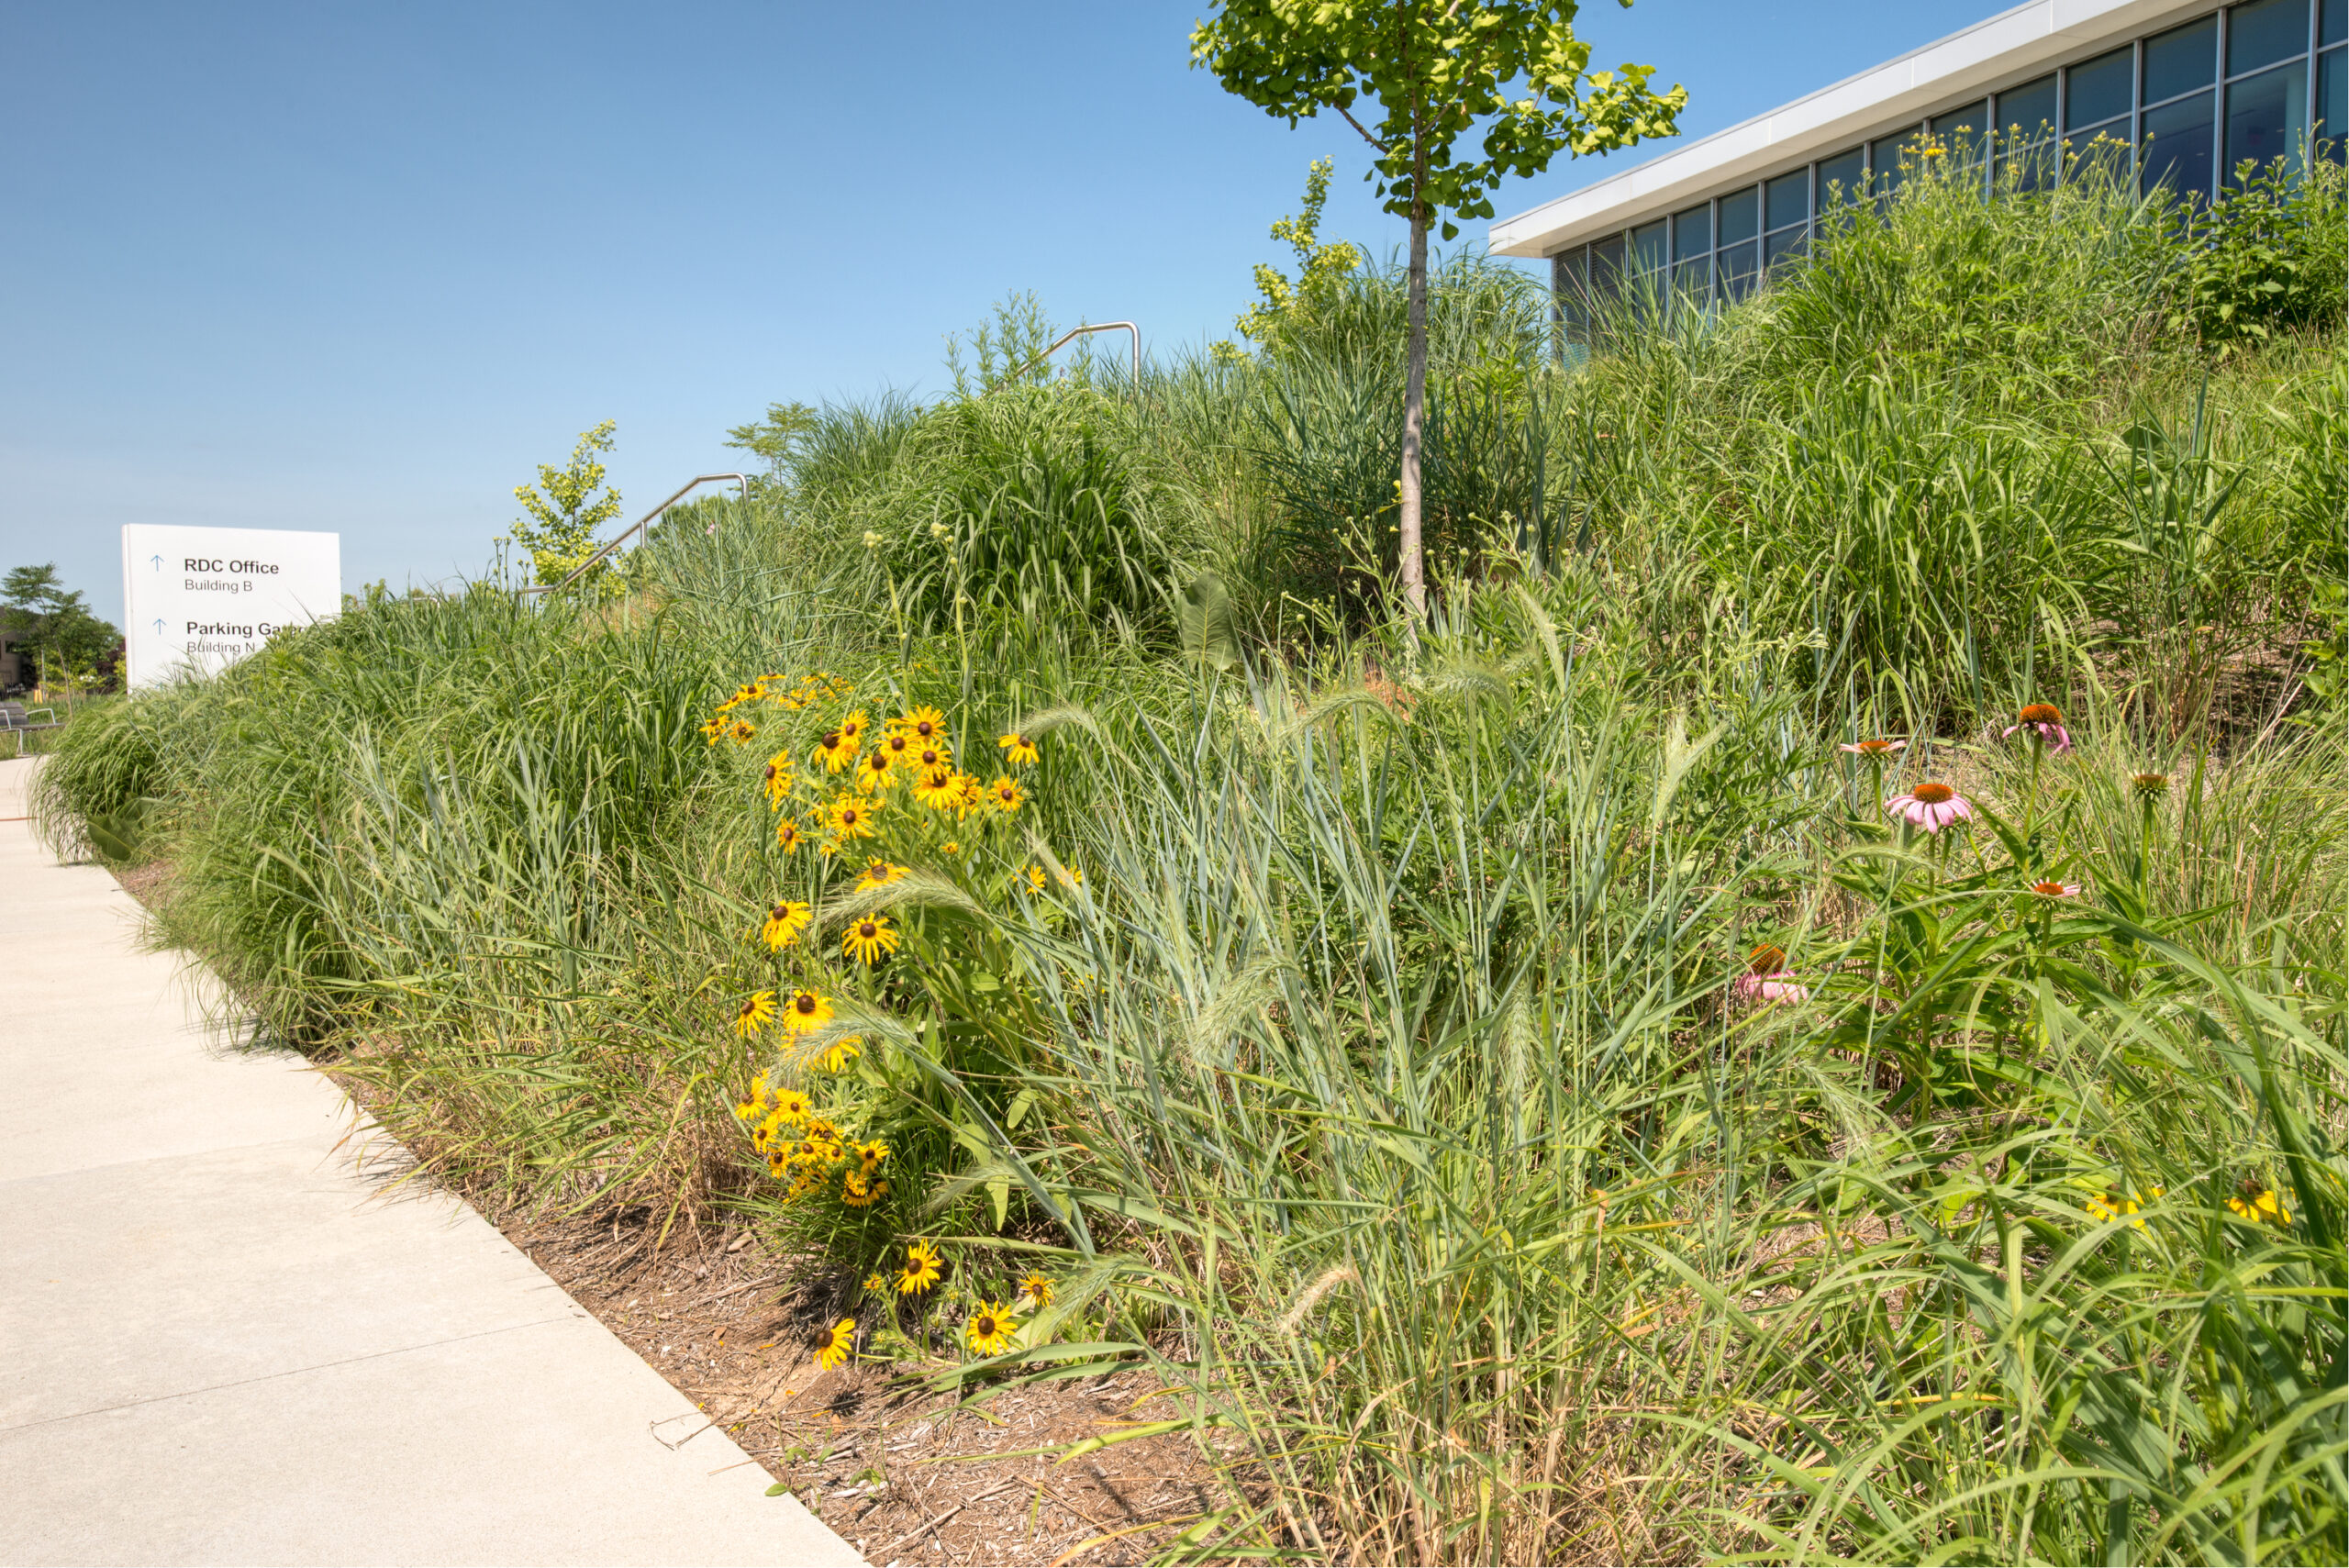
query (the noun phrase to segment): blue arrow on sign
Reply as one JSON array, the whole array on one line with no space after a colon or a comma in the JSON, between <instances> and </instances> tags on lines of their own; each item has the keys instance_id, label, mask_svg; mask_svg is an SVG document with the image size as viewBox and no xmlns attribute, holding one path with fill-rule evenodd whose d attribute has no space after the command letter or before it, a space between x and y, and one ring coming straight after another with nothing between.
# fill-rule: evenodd
<instances>
[{"instance_id":1,"label":"blue arrow on sign","mask_svg":"<svg viewBox=\"0 0 2349 1568\"><path fill-rule=\"evenodd\" d=\"M164 630L164 623L159 617L153 623L157 632L160 634Z\"/></svg>"},{"instance_id":2,"label":"blue arrow on sign","mask_svg":"<svg viewBox=\"0 0 2349 1568\"><path fill-rule=\"evenodd\" d=\"M160 570L162 559L159 553L150 558L155 570Z\"/></svg>"}]
</instances>

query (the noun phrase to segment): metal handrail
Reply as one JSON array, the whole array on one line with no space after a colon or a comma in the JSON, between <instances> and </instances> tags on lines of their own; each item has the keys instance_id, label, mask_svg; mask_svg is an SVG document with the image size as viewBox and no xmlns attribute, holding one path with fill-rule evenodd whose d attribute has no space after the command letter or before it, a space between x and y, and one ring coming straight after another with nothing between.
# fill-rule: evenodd
<instances>
[{"instance_id":1,"label":"metal handrail","mask_svg":"<svg viewBox=\"0 0 2349 1568\"><path fill-rule=\"evenodd\" d=\"M698 475L682 486L636 523L608 542L556 584L524 587L520 592L523 596L559 591L568 586L596 564L613 554L630 536L640 533L685 495L701 484L731 481L741 486L741 500L747 502L747 477L740 473Z\"/></svg>"},{"instance_id":2,"label":"metal handrail","mask_svg":"<svg viewBox=\"0 0 2349 1568\"><path fill-rule=\"evenodd\" d=\"M1132 386L1136 396L1140 395L1140 338L1138 325L1130 321L1114 321L1077 328L1063 335L1035 359L1005 379L1006 384L1014 382L1042 364L1062 347L1078 337L1096 332L1120 329L1129 331L1132 339Z\"/></svg>"}]
</instances>

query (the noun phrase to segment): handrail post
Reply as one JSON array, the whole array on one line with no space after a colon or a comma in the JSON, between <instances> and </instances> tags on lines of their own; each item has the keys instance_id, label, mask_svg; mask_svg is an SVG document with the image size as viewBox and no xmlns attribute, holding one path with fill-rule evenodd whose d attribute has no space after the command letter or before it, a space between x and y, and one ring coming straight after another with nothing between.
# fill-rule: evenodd
<instances>
[{"instance_id":1,"label":"handrail post","mask_svg":"<svg viewBox=\"0 0 2349 1568\"><path fill-rule=\"evenodd\" d=\"M1141 392L1140 338L1138 324L1129 321L1114 321L1078 327L1064 334L1038 356L1006 378L1006 385L1046 362L1054 352L1075 338L1096 332L1123 329L1131 335L1132 393L1139 401Z\"/></svg>"},{"instance_id":2,"label":"handrail post","mask_svg":"<svg viewBox=\"0 0 2349 1568\"><path fill-rule=\"evenodd\" d=\"M527 586L519 591L522 596L560 591L567 587L596 564L612 555L629 538L640 532L690 491L706 483L736 482L740 487L740 501L747 503L747 476L740 473L720 473L696 476L596 551L556 584Z\"/></svg>"}]
</instances>

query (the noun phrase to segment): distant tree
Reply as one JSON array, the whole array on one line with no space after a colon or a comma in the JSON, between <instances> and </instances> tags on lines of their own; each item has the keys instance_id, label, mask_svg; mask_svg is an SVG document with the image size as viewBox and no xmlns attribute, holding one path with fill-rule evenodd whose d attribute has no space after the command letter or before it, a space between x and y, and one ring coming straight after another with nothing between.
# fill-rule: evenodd
<instances>
[{"instance_id":1,"label":"distant tree","mask_svg":"<svg viewBox=\"0 0 2349 1568\"><path fill-rule=\"evenodd\" d=\"M532 519L515 521L508 537L531 554L537 583L551 586L560 583L596 551L596 530L621 512L621 495L614 488L596 494L604 484L606 468L593 454L610 451L617 422L607 419L581 436L566 467L539 466L540 484L518 486L513 493ZM601 563L586 579L592 584L605 575L608 563Z\"/></svg>"},{"instance_id":2,"label":"distant tree","mask_svg":"<svg viewBox=\"0 0 2349 1568\"><path fill-rule=\"evenodd\" d=\"M1425 612L1420 459L1426 374L1427 233L1439 218L1446 241L1458 234L1454 218L1492 217L1489 191L1502 177L1540 174L1560 150L1586 155L1675 133L1686 90L1655 95L1645 85L1653 68L1626 64L1615 72L1588 72L1589 46L1574 36L1577 0L1223 0L1192 35L1193 63L1212 71L1225 88L1293 125L1327 108L1343 117L1375 150L1372 173L1386 211L1409 220L1408 357L1400 482L1400 571L1407 601L1415 617ZM1482 122L1481 156L1455 160L1454 144Z\"/></svg>"},{"instance_id":3,"label":"distant tree","mask_svg":"<svg viewBox=\"0 0 2349 1568\"><path fill-rule=\"evenodd\" d=\"M808 439L818 426L818 411L805 403L771 403L763 420L730 428L726 446L750 451L767 463L767 474L752 477L753 487L760 490L788 490Z\"/></svg>"},{"instance_id":4,"label":"distant tree","mask_svg":"<svg viewBox=\"0 0 2349 1568\"><path fill-rule=\"evenodd\" d=\"M17 625L18 648L32 658L41 682L66 680L86 686L110 674L121 636L119 629L91 613L81 592L65 589L53 563L16 567L0 579L0 606Z\"/></svg>"},{"instance_id":5,"label":"distant tree","mask_svg":"<svg viewBox=\"0 0 2349 1568\"><path fill-rule=\"evenodd\" d=\"M1325 157L1311 161L1300 213L1274 222L1270 237L1290 245L1297 259L1298 275L1294 284L1276 268L1260 262L1253 270L1259 299L1235 320L1241 336L1275 352L1289 340L1297 326L1310 318L1335 297L1342 280L1363 263L1359 249L1347 241L1321 242L1318 234L1333 170L1333 161ZM1217 359L1227 361L1242 358L1236 346L1227 341L1213 345Z\"/></svg>"}]
</instances>

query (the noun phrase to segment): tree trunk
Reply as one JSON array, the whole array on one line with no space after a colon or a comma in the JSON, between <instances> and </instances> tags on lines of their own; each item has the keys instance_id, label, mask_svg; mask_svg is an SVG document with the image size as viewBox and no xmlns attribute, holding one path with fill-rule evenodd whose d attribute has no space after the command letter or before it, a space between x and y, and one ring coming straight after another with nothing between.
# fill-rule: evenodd
<instances>
[{"instance_id":1,"label":"tree trunk","mask_svg":"<svg viewBox=\"0 0 2349 1568\"><path fill-rule=\"evenodd\" d=\"M1414 621L1425 620L1427 603L1422 530L1421 453L1427 363L1427 215L1424 204L1415 203L1410 223L1408 297L1408 367L1399 491L1399 572L1406 602Z\"/></svg>"}]
</instances>

